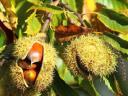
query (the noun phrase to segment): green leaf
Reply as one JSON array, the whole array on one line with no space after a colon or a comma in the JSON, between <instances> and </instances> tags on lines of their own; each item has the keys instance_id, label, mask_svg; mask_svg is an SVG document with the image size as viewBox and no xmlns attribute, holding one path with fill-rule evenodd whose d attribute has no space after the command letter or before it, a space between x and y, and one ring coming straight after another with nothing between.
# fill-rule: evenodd
<instances>
[{"instance_id":1,"label":"green leaf","mask_svg":"<svg viewBox=\"0 0 128 96\"><path fill-rule=\"evenodd\" d=\"M77 10L75 10L79 13L82 13L83 9L84 0L75 0L76 4L76 6Z\"/></svg>"},{"instance_id":2,"label":"green leaf","mask_svg":"<svg viewBox=\"0 0 128 96\"><path fill-rule=\"evenodd\" d=\"M54 83L53 87L54 91L60 96L78 96L78 94L68 85L60 78L58 73L57 72L56 70L54 80L53 85Z\"/></svg>"},{"instance_id":3,"label":"green leaf","mask_svg":"<svg viewBox=\"0 0 128 96\"><path fill-rule=\"evenodd\" d=\"M5 46L6 40L6 36L2 30L0 30L0 46L1 48L4 44Z\"/></svg>"},{"instance_id":4,"label":"green leaf","mask_svg":"<svg viewBox=\"0 0 128 96\"><path fill-rule=\"evenodd\" d=\"M128 8L128 4L122 0L96 0L96 2L101 4L105 6L110 9L119 10L127 9Z\"/></svg>"},{"instance_id":5,"label":"green leaf","mask_svg":"<svg viewBox=\"0 0 128 96\"><path fill-rule=\"evenodd\" d=\"M0 46L0 56L1 54L4 50L5 50L6 46L2 46L1 48ZM1 59L1 55L0 57Z\"/></svg>"},{"instance_id":6,"label":"green leaf","mask_svg":"<svg viewBox=\"0 0 128 96\"><path fill-rule=\"evenodd\" d=\"M73 76L64 63L61 58L58 58L56 63L56 67L60 77L62 79L68 84L75 84L76 82Z\"/></svg>"},{"instance_id":7,"label":"green leaf","mask_svg":"<svg viewBox=\"0 0 128 96\"><path fill-rule=\"evenodd\" d=\"M86 80L88 79L82 79L84 80L80 80L80 87L83 87L81 88L91 96L99 96L99 93L96 91L92 81Z\"/></svg>"},{"instance_id":8,"label":"green leaf","mask_svg":"<svg viewBox=\"0 0 128 96\"><path fill-rule=\"evenodd\" d=\"M115 35L114 35L110 33L105 33L102 37L102 39L108 43L114 48L119 51L123 53L128 54L128 42L124 40L123 40Z\"/></svg>"},{"instance_id":9,"label":"green leaf","mask_svg":"<svg viewBox=\"0 0 128 96\"><path fill-rule=\"evenodd\" d=\"M39 0L26 0L29 2L33 4L37 5L41 4L41 1Z\"/></svg>"},{"instance_id":10,"label":"green leaf","mask_svg":"<svg viewBox=\"0 0 128 96\"><path fill-rule=\"evenodd\" d=\"M108 88L110 91L114 93L114 91L111 86L109 80L105 77L103 77L103 80L105 84Z\"/></svg>"},{"instance_id":11,"label":"green leaf","mask_svg":"<svg viewBox=\"0 0 128 96\"><path fill-rule=\"evenodd\" d=\"M115 93L117 93L118 92L116 84L116 79L114 74L110 75L107 77L107 79L109 82L110 86Z\"/></svg>"},{"instance_id":12,"label":"green leaf","mask_svg":"<svg viewBox=\"0 0 128 96\"><path fill-rule=\"evenodd\" d=\"M120 58L119 57L118 62L119 62L116 73L116 78L118 82L119 86L120 87L122 92L123 92L123 96L127 96L128 94L128 61L124 60L126 59Z\"/></svg>"},{"instance_id":13,"label":"green leaf","mask_svg":"<svg viewBox=\"0 0 128 96\"><path fill-rule=\"evenodd\" d=\"M99 12L97 18L107 27L112 30L120 33L127 33L128 31L128 25L122 25L115 20L111 19L108 17L100 13Z\"/></svg>"},{"instance_id":14,"label":"green leaf","mask_svg":"<svg viewBox=\"0 0 128 96\"><path fill-rule=\"evenodd\" d=\"M79 87L78 87L76 88L75 89L75 90L78 94L80 96L92 96L90 95L85 91L81 88Z\"/></svg>"},{"instance_id":15,"label":"green leaf","mask_svg":"<svg viewBox=\"0 0 128 96\"><path fill-rule=\"evenodd\" d=\"M36 10L48 12L54 14L59 14L63 13L63 9L60 7L55 6L48 4L43 4L40 6L34 6L32 7L27 11L34 10L32 9Z\"/></svg>"},{"instance_id":16,"label":"green leaf","mask_svg":"<svg viewBox=\"0 0 128 96\"><path fill-rule=\"evenodd\" d=\"M80 21L79 23L78 18L76 15L75 16L73 12L67 12L67 15L74 24L76 24L80 25Z\"/></svg>"},{"instance_id":17,"label":"green leaf","mask_svg":"<svg viewBox=\"0 0 128 96\"><path fill-rule=\"evenodd\" d=\"M77 11L76 2L76 0L61 0L62 3L63 1L63 3L68 5L70 9L71 8L73 11Z\"/></svg>"},{"instance_id":18,"label":"green leaf","mask_svg":"<svg viewBox=\"0 0 128 96\"><path fill-rule=\"evenodd\" d=\"M55 27L59 25L59 21L57 17L58 14L53 14L51 20L50 24L51 24L52 27ZM59 15L60 15L60 14L59 13ZM62 20L61 19L61 21L62 21Z\"/></svg>"},{"instance_id":19,"label":"green leaf","mask_svg":"<svg viewBox=\"0 0 128 96\"><path fill-rule=\"evenodd\" d=\"M96 89L99 92L100 96L115 96L115 94L113 93L113 91L109 89L110 87L109 87L109 82L108 81L106 82L106 79L105 82L101 78L98 77L93 80L93 82ZM107 87L106 84L107 84ZM109 87L109 88L108 88Z\"/></svg>"},{"instance_id":20,"label":"green leaf","mask_svg":"<svg viewBox=\"0 0 128 96\"><path fill-rule=\"evenodd\" d=\"M124 25L128 25L128 17L124 15L119 13L119 12L114 11L110 9L106 9L104 8L101 12L102 14L108 17L113 20L114 20L118 23L121 23L119 24L126 26Z\"/></svg>"},{"instance_id":21,"label":"green leaf","mask_svg":"<svg viewBox=\"0 0 128 96\"><path fill-rule=\"evenodd\" d=\"M62 25L67 26L68 22L66 15L63 13L61 14L54 14L52 15L51 26L54 28L60 25Z\"/></svg>"},{"instance_id":22,"label":"green leaf","mask_svg":"<svg viewBox=\"0 0 128 96\"><path fill-rule=\"evenodd\" d=\"M26 1L28 0L15 0L15 2L16 6L15 4L16 10L16 14L18 17L18 25L16 31L16 33L18 37L23 35L23 33L25 30L25 20L26 20L28 16L27 11L33 4L32 4L28 2ZM29 15L30 15L30 14L29 13Z\"/></svg>"},{"instance_id":23,"label":"green leaf","mask_svg":"<svg viewBox=\"0 0 128 96\"><path fill-rule=\"evenodd\" d=\"M119 37L123 39L124 40L128 41L128 33L126 34L119 34Z\"/></svg>"},{"instance_id":24,"label":"green leaf","mask_svg":"<svg viewBox=\"0 0 128 96\"><path fill-rule=\"evenodd\" d=\"M40 31L41 27L41 25L39 21L36 16L36 13L34 11L27 19L25 22L27 23L27 28L25 33L28 35L34 35Z\"/></svg>"},{"instance_id":25,"label":"green leaf","mask_svg":"<svg viewBox=\"0 0 128 96\"><path fill-rule=\"evenodd\" d=\"M51 26L54 27L58 26L62 24L63 20L65 20L65 18L64 14L53 14L51 20Z\"/></svg>"},{"instance_id":26,"label":"green leaf","mask_svg":"<svg viewBox=\"0 0 128 96\"><path fill-rule=\"evenodd\" d=\"M48 41L52 44L54 44L55 38L55 32L53 30L49 29L47 33L48 37Z\"/></svg>"},{"instance_id":27,"label":"green leaf","mask_svg":"<svg viewBox=\"0 0 128 96\"><path fill-rule=\"evenodd\" d=\"M27 10L33 5L30 3L26 1L28 0L17 0L15 1L16 5L16 13L18 16L18 18L19 16L22 21L23 16L27 15L24 13L27 13Z\"/></svg>"}]
</instances>

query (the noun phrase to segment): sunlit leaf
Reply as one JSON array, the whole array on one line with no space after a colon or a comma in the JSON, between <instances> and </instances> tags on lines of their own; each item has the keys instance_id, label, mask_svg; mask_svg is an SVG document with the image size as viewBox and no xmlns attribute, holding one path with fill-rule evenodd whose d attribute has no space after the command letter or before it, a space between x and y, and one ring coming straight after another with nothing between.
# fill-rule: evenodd
<instances>
[{"instance_id":1,"label":"sunlit leaf","mask_svg":"<svg viewBox=\"0 0 128 96\"><path fill-rule=\"evenodd\" d=\"M34 12L27 18L26 22L27 24L27 28L25 32L27 35L33 35L37 34L40 30L41 29L41 25L39 21L36 16L35 12Z\"/></svg>"},{"instance_id":2,"label":"sunlit leaf","mask_svg":"<svg viewBox=\"0 0 128 96\"><path fill-rule=\"evenodd\" d=\"M118 10L127 9L128 8L128 4L122 0L97 0L95 1L105 6L110 9Z\"/></svg>"},{"instance_id":3,"label":"sunlit leaf","mask_svg":"<svg viewBox=\"0 0 128 96\"><path fill-rule=\"evenodd\" d=\"M128 25L122 25L115 20L111 19L108 17L100 13L99 12L97 18L107 27L112 30L120 33L127 33L128 32L127 28L128 30Z\"/></svg>"},{"instance_id":4,"label":"sunlit leaf","mask_svg":"<svg viewBox=\"0 0 128 96\"><path fill-rule=\"evenodd\" d=\"M59 25L59 21L56 14L55 14L53 15L52 16L51 20L51 24L54 28L55 27Z\"/></svg>"},{"instance_id":5,"label":"sunlit leaf","mask_svg":"<svg viewBox=\"0 0 128 96\"><path fill-rule=\"evenodd\" d=\"M120 10L119 13L124 14L122 15L128 16L128 9L124 9L126 10Z\"/></svg>"},{"instance_id":6,"label":"sunlit leaf","mask_svg":"<svg viewBox=\"0 0 128 96\"><path fill-rule=\"evenodd\" d=\"M87 15L84 15L86 19L86 16L88 16L88 19L90 19L93 14L89 14L87 13L91 13L95 11L96 9L96 4L95 0L82 0L84 1L83 5L84 3L83 8L83 12L82 13Z\"/></svg>"},{"instance_id":7,"label":"sunlit leaf","mask_svg":"<svg viewBox=\"0 0 128 96\"><path fill-rule=\"evenodd\" d=\"M16 13L16 0L10 0L11 4L11 7L12 11Z\"/></svg>"},{"instance_id":8,"label":"sunlit leaf","mask_svg":"<svg viewBox=\"0 0 128 96\"><path fill-rule=\"evenodd\" d=\"M33 10L38 10L52 13L53 14L58 14L63 13L63 9L59 7L48 4L43 4L40 6L35 6L31 7L28 11L31 10L35 9Z\"/></svg>"},{"instance_id":9,"label":"sunlit leaf","mask_svg":"<svg viewBox=\"0 0 128 96\"><path fill-rule=\"evenodd\" d=\"M71 12L67 12L67 16L70 18L71 22L73 22L75 24L80 25L79 20L78 22L78 17L75 15L73 15L75 14Z\"/></svg>"},{"instance_id":10,"label":"sunlit leaf","mask_svg":"<svg viewBox=\"0 0 128 96\"><path fill-rule=\"evenodd\" d=\"M26 0L29 2L33 4L37 5L41 4L41 0Z\"/></svg>"},{"instance_id":11,"label":"sunlit leaf","mask_svg":"<svg viewBox=\"0 0 128 96\"><path fill-rule=\"evenodd\" d=\"M124 40L128 41L128 33L126 34L121 34L118 36Z\"/></svg>"},{"instance_id":12,"label":"sunlit leaf","mask_svg":"<svg viewBox=\"0 0 128 96\"><path fill-rule=\"evenodd\" d=\"M65 18L64 14L53 14L51 20L51 26L54 27L58 26L58 25L62 24L63 20L65 20Z\"/></svg>"},{"instance_id":13,"label":"sunlit leaf","mask_svg":"<svg viewBox=\"0 0 128 96\"><path fill-rule=\"evenodd\" d=\"M2 4L1 2L0 4L0 11L6 12L5 11L5 9L3 5Z\"/></svg>"},{"instance_id":14,"label":"sunlit leaf","mask_svg":"<svg viewBox=\"0 0 128 96\"><path fill-rule=\"evenodd\" d=\"M18 19L15 13L11 8L11 4L10 0L1 0L1 2L3 5L5 9L8 14L9 22L11 23L11 27L14 29L16 29L17 25L17 21Z\"/></svg>"},{"instance_id":15,"label":"sunlit leaf","mask_svg":"<svg viewBox=\"0 0 128 96\"><path fill-rule=\"evenodd\" d=\"M128 42L124 40L123 40L115 35L108 33L106 33L103 37L102 35L103 40L104 40L108 43L114 48L119 51L123 53L128 54Z\"/></svg>"},{"instance_id":16,"label":"sunlit leaf","mask_svg":"<svg viewBox=\"0 0 128 96\"><path fill-rule=\"evenodd\" d=\"M106 9L104 8L101 12L102 14L110 18L111 19L116 21L116 22L121 24L122 25L128 25L128 17L118 12L114 11L110 9Z\"/></svg>"},{"instance_id":17,"label":"sunlit leaf","mask_svg":"<svg viewBox=\"0 0 128 96\"><path fill-rule=\"evenodd\" d=\"M65 4L69 6L69 9L70 7L73 11L77 11L76 2L76 0L60 0Z\"/></svg>"},{"instance_id":18,"label":"sunlit leaf","mask_svg":"<svg viewBox=\"0 0 128 96\"><path fill-rule=\"evenodd\" d=\"M56 65L58 73L59 73L60 78L66 82L68 84L72 84L76 83L73 76L66 66L62 60L63 59L58 58L57 61Z\"/></svg>"}]
</instances>

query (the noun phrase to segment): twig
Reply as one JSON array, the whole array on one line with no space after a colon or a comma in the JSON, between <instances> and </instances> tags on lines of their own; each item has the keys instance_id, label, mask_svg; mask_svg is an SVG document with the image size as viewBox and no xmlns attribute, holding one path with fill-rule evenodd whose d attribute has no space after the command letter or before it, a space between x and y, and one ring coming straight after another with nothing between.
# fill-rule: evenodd
<instances>
[{"instance_id":1,"label":"twig","mask_svg":"<svg viewBox=\"0 0 128 96\"><path fill-rule=\"evenodd\" d=\"M63 3L59 3L59 5L74 13L78 18L78 19L81 24L81 26L85 26L84 27L86 26L82 19L82 18L81 14L78 13L74 11L70 8L69 7L68 5Z\"/></svg>"},{"instance_id":2,"label":"twig","mask_svg":"<svg viewBox=\"0 0 128 96\"><path fill-rule=\"evenodd\" d=\"M43 32L47 31L47 29L49 25L51 19L50 19L52 15L50 12L48 15L48 17L44 23L44 24L41 29L41 32Z\"/></svg>"},{"instance_id":3,"label":"twig","mask_svg":"<svg viewBox=\"0 0 128 96\"><path fill-rule=\"evenodd\" d=\"M52 14L50 13L49 12L48 17L44 23L44 24L41 29L41 32L46 32L48 28L49 24L51 20ZM50 4L56 6L58 5L60 0L57 0L53 2Z\"/></svg>"}]
</instances>

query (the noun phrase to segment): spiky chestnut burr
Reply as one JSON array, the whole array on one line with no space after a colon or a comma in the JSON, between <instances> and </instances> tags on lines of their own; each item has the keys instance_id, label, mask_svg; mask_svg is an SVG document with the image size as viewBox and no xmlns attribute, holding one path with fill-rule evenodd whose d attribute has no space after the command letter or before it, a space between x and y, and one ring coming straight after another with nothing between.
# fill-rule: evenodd
<instances>
[{"instance_id":1,"label":"spiky chestnut burr","mask_svg":"<svg viewBox=\"0 0 128 96\"><path fill-rule=\"evenodd\" d=\"M9 70L8 75L9 73L10 81L11 85L18 89L19 90L24 91L28 89L29 88L33 88L39 91L39 92L44 90L52 83L53 77L53 73L55 66L56 61L56 57L57 57L55 49L49 44L43 41L41 37L37 36L33 37L24 37L16 41L12 46L13 50L12 55L13 56L15 57L11 60L11 64L9 61ZM30 51L35 43L36 43L40 44L43 48L43 51L41 55L41 59L40 59L34 63L31 64L30 59L28 57L28 53L29 55ZM32 69L36 76L37 77L32 77L32 80L30 80L25 76L27 76L25 72L27 71L31 71ZM33 49L36 50L36 48ZM36 66L34 65L35 63L36 65Z\"/></svg>"},{"instance_id":2,"label":"spiky chestnut burr","mask_svg":"<svg viewBox=\"0 0 128 96\"><path fill-rule=\"evenodd\" d=\"M19 58L23 60L24 59L28 56L26 55L30 55L28 54L31 49L33 45L33 44L37 43L36 46L37 48L39 46L40 48L39 44L43 44L44 41L42 37L42 34L37 34L37 35L33 37L34 36L24 37L16 41L13 46L13 53L12 53L15 58ZM39 52L41 52L40 49Z\"/></svg>"},{"instance_id":3,"label":"spiky chestnut burr","mask_svg":"<svg viewBox=\"0 0 128 96\"><path fill-rule=\"evenodd\" d=\"M110 74L115 71L115 70L117 63L117 57L116 55L106 43L97 36L90 34L86 36L83 35L78 38L74 39L76 40L71 41L71 44L67 46L67 47L64 52L63 57L64 55L64 60L67 65L72 72L76 75L81 74L86 74L87 72L92 73L97 76L101 76L102 77Z\"/></svg>"}]
</instances>

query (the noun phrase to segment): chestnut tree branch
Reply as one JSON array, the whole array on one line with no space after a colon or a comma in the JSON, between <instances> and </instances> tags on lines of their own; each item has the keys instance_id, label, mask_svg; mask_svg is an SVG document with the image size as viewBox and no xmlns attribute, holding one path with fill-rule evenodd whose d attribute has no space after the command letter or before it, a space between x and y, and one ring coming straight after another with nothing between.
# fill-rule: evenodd
<instances>
[{"instance_id":1,"label":"chestnut tree branch","mask_svg":"<svg viewBox=\"0 0 128 96\"><path fill-rule=\"evenodd\" d=\"M81 14L78 13L74 11L70 8L69 7L68 5L61 2L60 1L59 5L72 12L77 16L80 23L82 24L80 25L86 27L85 23L83 21Z\"/></svg>"},{"instance_id":2,"label":"chestnut tree branch","mask_svg":"<svg viewBox=\"0 0 128 96\"><path fill-rule=\"evenodd\" d=\"M49 24L51 20L52 14L50 13L48 13L48 16L41 29L41 32L43 32L47 31ZM50 4L56 6L58 5L60 0L55 0Z\"/></svg>"}]
</instances>

